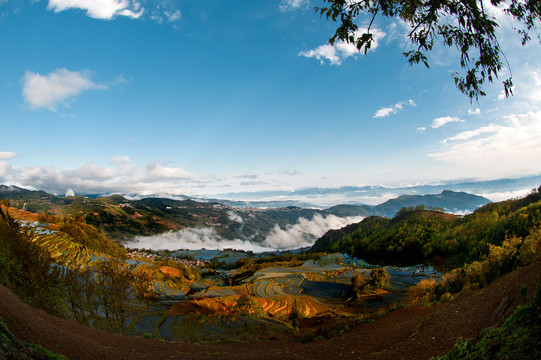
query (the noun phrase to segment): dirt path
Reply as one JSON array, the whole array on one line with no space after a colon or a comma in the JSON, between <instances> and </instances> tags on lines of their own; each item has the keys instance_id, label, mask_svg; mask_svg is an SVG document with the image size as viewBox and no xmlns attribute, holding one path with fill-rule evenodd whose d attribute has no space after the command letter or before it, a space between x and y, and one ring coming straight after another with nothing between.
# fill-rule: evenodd
<instances>
[{"instance_id":1,"label":"dirt path","mask_svg":"<svg viewBox=\"0 0 541 360\"><path fill-rule=\"evenodd\" d=\"M400 308L375 322L362 324L341 336L306 344L278 341L235 343L221 343L201 345L173 343L105 333L73 322L53 317L42 311L21 303L19 299L7 289L0 285L0 315L13 333L23 341L35 343L71 359L191 359L327 359L331 356L343 359L424 359L447 352L459 337L476 337L484 327L498 326L524 301L518 292L522 284L528 285L528 294L533 294L536 285L541 283L541 262L531 267L522 269L498 280L480 292L463 293L451 302L431 307Z\"/></svg>"}]
</instances>

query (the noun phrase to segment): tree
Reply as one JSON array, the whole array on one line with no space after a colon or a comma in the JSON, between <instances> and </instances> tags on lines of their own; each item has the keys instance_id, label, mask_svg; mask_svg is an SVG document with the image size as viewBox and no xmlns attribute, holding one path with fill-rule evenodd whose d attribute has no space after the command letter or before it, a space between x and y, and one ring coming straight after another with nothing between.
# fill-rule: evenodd
<instances>
[{"instance_id":1,"label":"tree","mask_svg":"<svg viewBox=\"0 0 541 360\"><path fill-rule=\"evenodd\" d=\"M95 287L97 291L96 297L100 304L102 312L105 317L105 326L112 330L119 329L125 333L128 319L141 311L145 302L153 296L149 284L151 280L147 273L137 270L137 263L129 264L126 258L114 257L110 257L97 260L94 262L93 267L95 271L94 277Z\"/></svg>"},{"instance_id":2,"label":"tree","mask_svg":"<svg viewBox=\"0 0 541 360\"><path fill-rule=\"evenodd\" d=\"M537 28L541 20L541 1L536 0L358 0L322 0L330 5L315 8L316 12L330 20L342 23L328 42L332 45L338 40L356 45L357 49L366 53L371 47L374 41L372 27L378 16L401 19L410 29L408 36L413 45L413 49L403 53L411 65L422 62L425 66L430 67L425 53L431 51L437 39L441 39L446 46L456 48L460 54L460 65L464 73L454 72L453 77L457 88L472 101L486 95L483 89L486 82L493 82L504 69L502 61L507 61L499 43L496 32L499 25L485 7L491 5L500 8L504 14L515 20L522 28L514 28L520 36L523 46L530 40L532 32L541 40ZM511 95L513 85L511 72L509 77L502 81L506 96ZM369 25L360 31L358 23L362 14L370 17Z\"/></svg>"},{"instance_id":3,"label":"tree","mask_svg":"<svg viewBox=\"0 0 541 360\"><path fill-rule=\"evenodd\" d=\"M302 309L302 305L298 300L295 296L289 316L289 320L294 328L296 328L299 326L301 318L303 313Z\"/></svg>"},{"instance_id":4,"label":"tree","mask_svg":"<svg viewBox=\"0 0 541 360\"><path fill-rule=\"evenodd\" d=\"M242 295L237 301L233 308L233 312L240 316L247 317L253 316L257 317L262 316L264 312L260 305L254 300L250 296Z\"/></svg>"},{"instance_id":5,"label":"tree","mask_svg":"<svg viewBox=\"0 0 541 360\"><path fill-rule=\"evenodd\" d=\"M351 290L357 299L361 297L361 295L366 293L366 289L368 284L368 282L364 275L359 273L355 273L355 274L351 279Z\"/></svg>"}]
</instances>

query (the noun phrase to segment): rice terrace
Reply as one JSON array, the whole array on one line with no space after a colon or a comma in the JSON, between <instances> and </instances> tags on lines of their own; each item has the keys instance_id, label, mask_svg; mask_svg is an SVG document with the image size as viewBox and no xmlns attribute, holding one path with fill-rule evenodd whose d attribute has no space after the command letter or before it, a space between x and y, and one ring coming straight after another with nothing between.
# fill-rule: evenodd
<instances>
[{"instance_id":1,"label":"rice terrace","mask_svg":"<svg viewBox=\"0 0 541 360\"><path fill-rule=\"evenodd\" d=\"M223 360L386 360L541 360L541 202L541 0L225 0L205 1L153 0L0 0L0 339L0 360L145 360L150 359Z\"/></svg>"}]
</instances>

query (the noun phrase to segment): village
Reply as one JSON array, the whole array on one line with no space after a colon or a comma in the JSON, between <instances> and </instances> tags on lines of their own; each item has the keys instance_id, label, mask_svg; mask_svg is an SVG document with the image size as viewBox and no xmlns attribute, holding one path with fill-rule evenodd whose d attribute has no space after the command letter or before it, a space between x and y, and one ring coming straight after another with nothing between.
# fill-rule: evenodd
<instances>
[{"instance_id":1,"label":"village","mask_svg":"<svg viewBox=\"0 0 541 360\"><path fill-rule=\"evenodd\" d=\"M161 261L168 260L173 261L183 266L190 267L196 267L201 268L206 266L209 262L204 260L196 259L190 259L180 258L172 256L164 256L157 254L149 252L141 251L132 251L127 254L128 257L132 259L145 259L155 261Z\"/></svg>"}]
</instances>

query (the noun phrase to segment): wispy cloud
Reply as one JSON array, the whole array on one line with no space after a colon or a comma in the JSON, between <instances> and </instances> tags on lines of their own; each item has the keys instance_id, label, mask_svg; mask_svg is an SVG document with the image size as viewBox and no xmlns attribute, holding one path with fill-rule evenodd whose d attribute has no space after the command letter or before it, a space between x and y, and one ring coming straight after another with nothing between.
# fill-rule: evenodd
<instances>
[{"instance_id":1,"label":"wispy cloud","mask_svg":"<svg viewBox=\"0 0 541 360\"><path fill-rule=\"evenodd\" d=\"M462 132L454 136L442 140L442 143L444 143L463 140L467 140L478 136L483 134L490 133L496 133L503 130L502 126L493 124L489 124L491 125L479 128L475 130L467 131Z\"/></svg>"},{"instance_id":2,"label":"wispy cloud","mask_svg":"<svg viewBox=\"0 0 541 360\"><path fill-rule=\"evenodd\" d=\"M22 94L25 100L33 108L43 108L55 111L58 104L74 98L81 94L83 91L93 89L107 89L107 86L94 83L91 78L91 72L87 70L79 71L70 71L64 68L58 69L46 75L41 75L38 73L27 71L22 78Z\"/></svg>"},{"instance_id":3,"label":"wispy cloud","mask_svg":"<svg viewBox=\"0 0 541 360\"><path fill-rule=\"evenodd\" d=\"M515 176L541 172L541 164L538 159L541 152L541 111L510 115L503 118L505 125L492 124L473 130L462 132L454 136L444 139L441 143L444 148L440 151L431 153L427 155L439 161L458 164L473 169L487 177L494 176Z\"/></svg>"},{"instance_id":4,"label":"wispy cloud","mask_svg":"<svg viewBox=\"0 0 541 360\"><path fill-rule=\"evenodd\" d=\"M244 174L242 175L235 176L235 178L244 179L256 179L260 176L256 174Z\"/></svg>"},{"instance_id":5,"label":"wispy cloud","mask_svg":"<svg viewBox=\"0 0 541 360\"><path fill-rule=\"evenodd\" d=\"M455 116L444 116L446 117L441 117L437 118L432 121L431 127L435 129L446 125L450 123L457 122L464 122L466 121Z\"/></svg>"},{"instance_id":6,"label":"wispy cloud","mask_svg":"<svg viewBox=\"0 0 541 360\"><path fill-rule=\"evenodd\" d=\"M150 17L153 20L161 24L165 22L171 23L175 23L179 21L182 17L182 14L180 10L170 10L162 11L164 10L159 8L152 11Z\"/></svg>"},{"instance_id":7,"label":"wispy cloud","mask_svg":"<svg viewBox=\"0 0 541 360\"><path fill-rule=\"evenodd\" d=\"M99 19L110 20L118 16L122 16L137 19L146 11L141 6L140 1L128 0L49 0L48 9L52 10L56 13L71 9L77 9L85 11L88 16L94 18Z\"/></svg>"},{"instance_id":8,"label":"wispy cloud","mask_svg":"<svg viewBox=\"0 0 541 360\"><path fill-rule=\"evenodd\" d=\"M282 0L279 6L280 11L284 12L300 8L308 4L308 0Z\"/></svg>"},{"instance_id":9,"label":"wispy cloud","mask_svg":"<svg viewBox=\"0 0 541 360\"><path fill-rule=\"evenodd\" d=\"M416 130L417 133L424 134L426 131L427 130L426 127L418 127Z\"/></svg>"},{"instance_id":10,"label":"wispy cloud","mask_svg":"<svg viewBox=\"0 0 541 360\"><path fill-rule=\"evenodd\" d=\"M379 118L386 117L392 114L396 114L397 113L403 109L405 105L412 106L416 106L415 102L411 99L407 101L400 102L392 106L388 107L384 107L377 110L373 118Z\"/></svg>"},{"instance_id":11,"label":"wispy cloud","mask_svg":"<svg viewBox=\"0 0 541 360\"><path fill-rule=\"evenodd\" d=\"M325 44L310 50L300 52L297 56L303 56L307 58L315 58L320 61L321 64L324 64L326 59L332 65L340 65L344 59L357 55L359 52L354 44L341 41L337 41L332 47L330 44ZM376 50L380 40L384 38L386 34L382 30L374 29L370 31L373 35L374 41L371 46L371 50ZM366 30L358 30L359 35Z\"/></svg>"},{"instance_id":12,"label":"wispy cloud","mask_svg":"<svg viewBox=\"0 0 541 360\"><path fill-rule=\"evenodd\" d=\"M180 10L177 10L173 12L165 11L164 14L169 22L174 22L180 20L180 19L182 15Z\"/></svg>"},{"instance_id":13,"label":"wispy cloud","mask_svg":"<svg viewBox=\"0 0 541 360\"><path fill-rule=\"evenodd\" d=\"M129 156L125 155L123 156L116 156L109 159L109 163L114 164L126 164L131 162L131 160Z\"/></svg>"}]
</instances>

